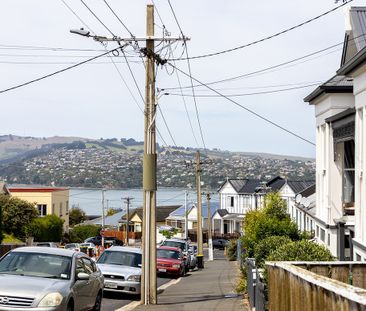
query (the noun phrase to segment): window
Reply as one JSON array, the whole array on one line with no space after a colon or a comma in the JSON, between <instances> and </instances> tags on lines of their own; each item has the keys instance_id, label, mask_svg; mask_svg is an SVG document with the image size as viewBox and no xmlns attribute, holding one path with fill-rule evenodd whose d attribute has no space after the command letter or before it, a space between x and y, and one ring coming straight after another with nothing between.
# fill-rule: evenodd
<instances>
[{"instance_id":1,"label":"window","mask_svg":"<svg viewBox=\"0 0 366 311\"><path fill-rule=\"evenodd\" d=\"M69 201L66 201L66 215L70 214L69 213Z\"/></svg>"},{"instance_id":2,"label":"window","mask_svg":"<svg viewBox=\"0 0 366 311\"><path fill-rule=\"evenodd\" d=\"M234 197L232 196L230 197L229 198L229 203L230 201L229 205L230 207L234 207Z\"/></svg>"},{"instance_id":3,"label":"window","mask_svg":"<svg viewBox=\"0 0 366 311\"><path fill-rule=\"evenodd\" d=\"M360 255L356 253L356 261L361 261L361 256Z\"/></svg>"},{"instance_id":4,"label":"window","mask_svg":"<svg viewBox=\"0 0 366 311\"><path fill-rule=\"evenodd\" d=\"M355 177L355 145L354 140L344 141L344 151L343 174L343 201L344 207L353 207L354 203L355 193L354 195Z\"/></svg>"},{"instance_id":5,"label":"window","mask_svg":"<svg viewBox=\"0 0 366 311\"><path fill-rule=\"evenodd\" d=\"M63 216L63 206L62 202L60 202L59 211L59 215L60 217Z\"/></svg>"},{"instance_id":6,"label":"window","mask_svg":"<svg viewBox=\"0 0 366 311\"><path fill-rule=\"evenodd\" d=\"M330 234L328 232L328 240L327 245L330 246Z\"/></svg>"},{"instance_id":7,"label":"window","mask_svg":"<svg viewBox=\"0 0 366 311\"><path fill-rule=\"evenodd\" d=\"M319 226L316 226L316 236L319 237Z\"/></svg>"},{"instance_id":8,"label":"window","mask_svg":"<svg viewBox=\"0 0 366 311\"><path fill-rule=\"evenodd\" d=\"M43 217L47 215L47 205L45 204L37 204L38 213L40 217Z\"/></svg>"},{"instance_id":9,"label":"window","mask_svg":"<svg viewBox=\"0 0 366 311\"><path fill-rule=\"evenodd\" d=\"M86 270L88 274L91 274L96 271L95 265L90 259L83 257L82 259L84 263L85 267L85 271Z\"/></svg>"},{"instance_id":10,"label":"window","mask_svg":"<svg viewBox=\"0 0 366 311\"><path fill-rule=\"evenodd\" d=\"M320 238L324 243L325 241L325 230L321 228L320 231Z\"/></svg>"}]
</instances>

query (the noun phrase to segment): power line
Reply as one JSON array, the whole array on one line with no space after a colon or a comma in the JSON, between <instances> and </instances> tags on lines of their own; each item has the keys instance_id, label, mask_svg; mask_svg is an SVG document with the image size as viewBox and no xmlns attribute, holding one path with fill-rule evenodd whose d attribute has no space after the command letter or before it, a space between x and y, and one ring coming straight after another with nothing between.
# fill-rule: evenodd
<instances>
[{"instance_id":1,"label":"power line","mask_svg":"<svg viewBox=\"0 0 366 311\"><path fill-rule=\"evenodd\" d=\"M305 21L301 23L281 31L274 34L252 42L242 45L229 49L216 52L207 54L190 57L175 59L177 61L189 59L198 59L215 56L220 55L238 50L251 46L255 45L262 42L266 41L279 36L286 33L301 27L331 13L348 4L354 0L349 0L345 2L344 2L340 5L319 15Z\"/></svg>"},{"instance_id":2,"label":"power line","mask_svg":"<svg viewBox=\"0 0 366 311\"><path fill-rule=\"evenodd\" d=\"M204 149L206 150L206 146L203 134L203 132L200 120L199 114L196 97L195 94L195 90L193 84L191 68L189 55L188 53L188 49L184 34L178 20L174 10L170 2L170 0L168 0L168 3L170 7L175 20L177 24L184 41L184 45L186 53L190 80L191 82L191 86L192 92L195 108L197 120L200 132L200 134Z\"/></svg>"},{"instance_id":3,"label":"power line","mask_svg":"<svg viewBox=\"0 0 366 311\"><path fill-rule=\"evenodd\" d=\"M91 32L95 34L95 32L80 18L78 14L76 14L76 12L63 0L61 0L63 4L67 7L76 18L88 29L92 31Z\"/></svg>"},{"instance_id":4,"label":"power line","mask_svg":"<svg viewBox=\"0 0 366 311\"><path fill-rule=\"evenodd\" d=\"M2 90L0 90L0 94L5 93L12 90L20 88L25 86L42 80L58 74L69 70L77 67L84 64L104 56L115 51L116 51L121 48L117 48L113 49L96 56L93 57L81 62L62 69L46 75L29 81L12 87Z\"/></svg>"},{"instance_id":5,"label":"power line","mask_svg":"<svg viewBox=\"0 0 366 311\"><path fill-rule=\"evenodd\" d=\"M176 144L171 132L169 127L166 121L165 117L159 104L157 106L159 110L164 123L168 131L169 135L173 142L174 146L177 146L177 144Z\"/></svg>"},{"instance_id":6,"label":"power line","mask_svg":"<svg viewBox=\"0 0 366 311\"><path fill-rule=\"evenodd\" d=\"M301 86L286 88L268 91L256 92L240 94L224 94L224 96L229 97L239 97L256 95L269 94L277 93L287 91L295 90L319 85L319 83L314 83L310 84ZM204 94L198 94L200 95L195 95L196 97L207 98L218 97L222 97L222 95ZM167 92L169 93L164 93L164 95L176 96L191 97L194 95L188 94L171 93Z\"/></svg>"},{"instance_id":7,"label":"power line","mask_svg":"<svg viewBox=\"0 0 366 311\"><path fill-rule=\"evenodd\" d=\"M39 46L19 45L8 45L0 44L0 49L11 50L45 50L66 52L101 52L104 50L100 49L80 49L72 48L52 47Z\"/></svg>"},{"instance_id":8,"label":"power line","mask_svg":"<svg viewBox=\"0 0 366 311\"><path fill-rule=\"evenodd\" d=\"M341 42L320 50L313 52L297 58L275 65L263 68L258 70L243 74L232 77L227 78L206 83L206 85L212 85L239 79L251 76L277 68L296 62L312 56L323 52L326 51L343 44L343 42ZM170 87L162 88L161 90L165 90L184 89L191 88L192 86L185 86L181 87ZM199 84L193 86L195 87L203 87L203 85Z\"/></svg>"},{"instance_id":9,"label":"power line","mask_svg":"<svg viewBox=\"0 0 366 311\"><path fill-rule=\"evenodd\" d=\"M82 3L89 11L104 27L114 38L116 36L113 33L99 18L89 7L83 0L80 0Z\"/></svg>"},{"instance_id":10,"label":"power line","mask_svg":"<svg viewBox=\"0 0 366 311\"><path fill-rule=\"evenodd\" d=\"M104 2L113 14L118 20L127 31L130 35L131 37L135 37L134 36L132 33L122 21L112 8L108 3L106 0L103 0Z\"/></svg>"},{"instance_id":11,"label":"power line","mask_svg":"<svg viewBox=\"0 0 366 311\"><path fill-rule=\"evenodd\" d=\"M287 129L273 121L240 104L232 99L217 91L211 87L204 83L193 77L190 77L195 81L203 85L213 92L217 94L226 99L234 104L247 111L261 119L286 132L310 144L315 146L315 143L314 143L303 137ZM167 64L168 64L175 69L179 71L186 76L189 77L189 74L186 73L177 67L172 64L172 63L168 62Z\"/></svg>"}]
</instances>

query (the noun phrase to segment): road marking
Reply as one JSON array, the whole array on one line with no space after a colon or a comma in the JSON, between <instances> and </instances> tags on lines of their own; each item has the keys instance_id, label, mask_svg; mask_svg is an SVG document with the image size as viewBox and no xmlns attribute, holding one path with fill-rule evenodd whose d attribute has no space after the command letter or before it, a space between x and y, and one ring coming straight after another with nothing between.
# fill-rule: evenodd
<instances>
[{"instance_id":1,"label":"road marking","mask_svg":"<svg viewBox=\"0 0 366 311\"><path fill-rule=\"evenodd\" d=\"M134 301L120 308L115 310L116 311L130 311L134 309L142 303L139 301ZM174 285L181 281L181 277L178 277L180 278L174 280L174 279L165 284L161 285L157 290L158 294L162 292L167 288L172 285Z\"/></svg>"}]
</instances>

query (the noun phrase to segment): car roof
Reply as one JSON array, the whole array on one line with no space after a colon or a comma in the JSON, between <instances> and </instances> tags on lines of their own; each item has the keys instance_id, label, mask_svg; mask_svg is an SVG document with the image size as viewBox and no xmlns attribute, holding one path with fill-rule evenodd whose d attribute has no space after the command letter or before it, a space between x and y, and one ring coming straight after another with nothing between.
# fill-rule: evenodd
<instances>
[{"instance_id":1,"label":"car roof","mask_svg":"<svg viewBox=\"0 0 366 311\"><path fill-rule=\"evenodd\" d=\"M140 248L124 246L111 246L111 247L105 250L106 251L122 251L135 253L142 254L142 250Z\"/></svg>"},{"instance_id":2,"label":"car roof","mask_svg":"<svg viewBox=\"0 0 366 311\"><path fill-rule=\"evenodd\" d=\"M168 250L172 250L181 252L181 249L176 247L165 246L161 246L157 248L159 249Z\"/></svg>"},{"instance_id":3,"label":"car roof","mask_svg":"<svg viewBox=\"0 0 366 311\"><path fill-rule=\"evenodd\" d=\"M167 239L163 242L168 241L172 241L176 242L189 243L187 241L182 239L176 238L170 238L172 239Z\"/></svg>"},{"instance_id":4,"label":"car roof","mask_svg":"<svg viewBox=\"0 0 366 311\"><path fill-rule=\"evenodd\" d=\"M70 250L61 248L55 248L36 246L24 246L26 247L21 247L11 250L11 252L17 252L36 253L47 254L64 256L71 257L75 254L75 251Z\"/></svg>"}]
</instances>

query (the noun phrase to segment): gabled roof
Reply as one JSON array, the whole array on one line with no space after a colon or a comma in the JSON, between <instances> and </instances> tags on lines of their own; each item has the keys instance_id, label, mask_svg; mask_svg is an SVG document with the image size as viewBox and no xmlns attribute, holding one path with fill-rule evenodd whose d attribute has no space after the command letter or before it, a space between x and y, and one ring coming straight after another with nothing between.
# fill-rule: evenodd
<instances>
[{"instance_id":1,"label":"gabled roof","mask_svg":"<svg viewBox=\"0 0 366 311\"><path fill-rule=\"evenodd\" d=\"M348 75L356 69L361 65L363 65L366 58L366 7L352 7L350 10L350 16L351 30L348 32L346 32L342 57L341 62L341 68L337 72L337 74L342 75Z\"/></svg>"},{"instance_id":2,"label":"gabled roof","mask_svg":"<svg viewBox=\"0 0 366 311\"><path fill-rule=\"evenodd\" d=\"M170 218L172 219L177 218L181 218L185 217L185 205L181 206L169 214L171 215L165 218ZM219 208L219 202L211 201L210 204L211 215L213 215ZM203 202L202 205L202 217L207 218L208 216L207 202ZM192 209L196 207L196 204L190 203L187 207L188 214L190 213Z\"/></svg>"},{"instance_id":3,"label":"gabled roof","mask_svg":"<svg viewBox=\"0 0 366 311\"><path fill-rule=\"evenodd\" d=\"M229 212L225 209L219 209L216 211L220 216L221 217L222 217L228 214Z\"/></svg>"},{"instance_id":4,"label":"gabled roof","mask_svg":"<svg viewBox=\"0 0 366 311\"><path fill-rule=\"evenodd\" d=\"M176 205L172 206L157 206L156 211L156 222L163 222L169 215L171 213L176 210L179 206L180 205ZM129 216L130 220L136 213L138 215L140 219L143 219L143 209L144 208L140 207L133 210L132 209ZM122 219L126 219L126 215L123 216Z\"/></svg>"},{"instance_id":5,"label":"gabled roof","mask_svg":"<svg viewBox=\"0 0 366 311\"><path fill-rule=\"evenodd\" d=\"M261 181L260 180L250 179L227 179L221 186L218 191L220 191L226 183L230 183L230 184L238 194L251 194L255 193L257 188L261 185Z\"/></svg>"},{"instance_id":6,"label":"gabled roof","mask_svg":"<svg viewBox=\"0 0 366 311\"><path fill-rule=\"evenodd\" d=\"M266 183L266 187L268 188L269 186L271 189L271 191L279 191L283 186L286 182L287 181L283 178L279 176L277 176ZM260 191L260 190L261 189L257 190Z\"/></svg>"},{"instance_id":7,"label":"gabled roof","mask_svg":"<svg viewBox=\"0 0 366 311\"><path fill-rule=\"evenodd\" d=\"M315 194L316 189L316 185L314 182L314 184L310 186L303 190L304 191L299 192L299 195L300 193L302 197L308 197L314 194Z\"/></svg>"},{"instance_id":8,"label":"gabled roof","mask_svg":"<svg viewBox=\"0 0 366 311\"><path fill-rule=\"evenodd\" d=\"M110 216L106 216L104 219L104 222L105 226L118 226L119 222L124 215L125 215L125 211L120 211ZM102 217L99 217L94 219L84 222L88 224L102 225L103 221Z\"/></svg>"},{"instance_id":9,"label":"gabled roof","mask_svg":"<svg viewBox=\"0 0 366 311\"><path fill-rule=\"evenodd\" d=\"M299 193L311 186L315 184L315 182L313 181L289 181L288 179L287 183L289 187L293 190L295 194Z\"/></svg>"},{"instance_id":10,"label":"gabled roof","mask_svg":"<svg viewBox=\"0 0 366 311\"><path fill-rule=\"evenodd\" d=\"M28 188L29 187L19 188L14 188L12 187L8 190L12 193L20 193L24 192L35 193L47 193L51 192L64 191L69 190L68 188L64 188L46 187Z\"/></svg>"}]
</instances>

